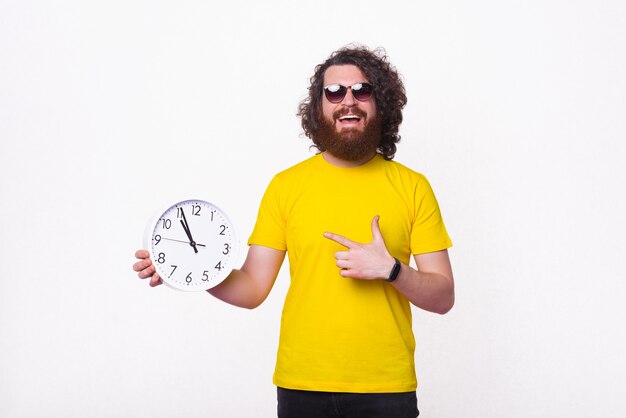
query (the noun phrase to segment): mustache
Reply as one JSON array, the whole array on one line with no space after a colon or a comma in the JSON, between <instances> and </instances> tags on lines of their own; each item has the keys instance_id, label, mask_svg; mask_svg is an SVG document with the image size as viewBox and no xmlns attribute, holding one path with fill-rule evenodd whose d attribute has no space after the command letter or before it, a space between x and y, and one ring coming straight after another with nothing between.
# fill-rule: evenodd
<instances>
[{"instance_id":1,"label":"mustache","mask_svg":"<svg viewBox=\"0 0 626 418\"><path fill-rule=\"evenodd\" d=\"M361 118L365 118L367 116L367 112L357 107L352 107L354 108L343 108L336 110L333 114L333 118L336 119L351 114Z\"/></svg>"}]
</instances>

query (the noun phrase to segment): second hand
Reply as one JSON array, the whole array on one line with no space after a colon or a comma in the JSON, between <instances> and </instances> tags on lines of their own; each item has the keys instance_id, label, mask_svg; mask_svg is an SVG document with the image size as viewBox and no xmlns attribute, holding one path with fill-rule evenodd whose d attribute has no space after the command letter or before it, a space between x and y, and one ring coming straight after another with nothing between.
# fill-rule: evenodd
<instances>
[{"instance_id":1,"label":"second hand","mask_svg":"<svg viewBox=\"0 0 626 418\"><path fill-rule=\"evenodd\" d=\"M180 240L163 237L160 239L166 240L178 242L184 243L189 245L189 242L187 241ZM198 243L195 243L195 245L203 247L206 247L206 245Z\"/></svg>"}]
</instances>

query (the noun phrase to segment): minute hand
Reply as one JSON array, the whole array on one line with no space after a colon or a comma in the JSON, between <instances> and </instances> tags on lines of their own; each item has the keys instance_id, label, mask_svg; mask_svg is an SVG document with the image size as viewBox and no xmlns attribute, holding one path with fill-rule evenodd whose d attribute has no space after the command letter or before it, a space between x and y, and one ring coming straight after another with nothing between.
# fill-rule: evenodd
<instances>
[{"instance_id":1,"label":"minute hand","mask_svg":"<svg viewBox=\"0 0 626 418\"><path fill-rule=\"evenodd\" d=\"M195 241L194 241L189 228L183 209L181 207L181 211L183 218L184 219L180 220L182 226L189 240L189 244L193 247L195 253L199 253L198 252Z\"/></svg>"}]
</instances>

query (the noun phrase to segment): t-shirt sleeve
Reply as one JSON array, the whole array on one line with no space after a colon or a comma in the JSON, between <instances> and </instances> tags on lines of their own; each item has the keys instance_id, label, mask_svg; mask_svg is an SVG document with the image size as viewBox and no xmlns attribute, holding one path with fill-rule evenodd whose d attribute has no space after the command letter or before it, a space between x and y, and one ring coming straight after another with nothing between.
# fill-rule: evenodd
<instances>
[{"instance_id":1,"label":"t-shirt sleeve","mask_svg":"<svg viewBox=\"0 0 626 418\"><path fill-rule=\"evenodd\" d=\"M421 176L415 187L414 198L415 209L414 210L414 218L411 233L410 245L412 254L420 254L442 250L451 247L452 243L445 226L441 215L439 206L433 191L428 181L425 177Z\"/></svg>"},{"instance_id":2,"label":"t-shirt sleeve","mask_svg":"<svg viewBox=\"0 0 626 418\"><path fill-rule=\"evenodd\" d=\"M260 205L255 226L251 235L248 241L248 245L260 245L279 250L286 251L286 236L285 238L286 223L284 213L284 205L281 203L279 190L281 185L278 177L274 177L265 192Z\"/></svg>"}]
</instances>

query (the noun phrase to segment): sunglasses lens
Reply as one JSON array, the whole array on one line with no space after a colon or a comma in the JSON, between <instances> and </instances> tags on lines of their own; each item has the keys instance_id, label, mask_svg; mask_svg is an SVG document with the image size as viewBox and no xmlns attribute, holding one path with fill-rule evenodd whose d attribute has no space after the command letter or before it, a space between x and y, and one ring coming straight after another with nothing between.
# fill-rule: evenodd
<instances>
[{"instance_id":1,"label":"sunglasses lens","mask_svg":"<svg viewBox=\"0 0 626 418\"><path fill-rule=\"evenodd\" d=\"M368 83L360 83L352 86L352 93L357 100L362 101L366 101L371 97L373 90L372 86Z\"/></svg>"},{"instance_id":2,"label":"sunglasses lens","mask_svg":"<svg viewBox=\"0 0 626 418\"><path fill-rule=\"evenodd\" d=\"M338 84L334 84L327 86L324 90L327 100L332 103L337 103L341 102L344 98L347 92L347 88Z\"/></svg>"}]
</instances>

